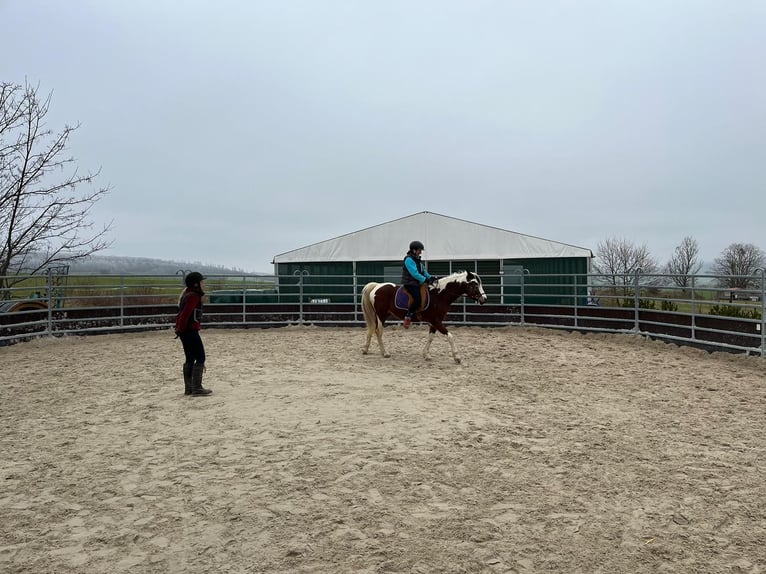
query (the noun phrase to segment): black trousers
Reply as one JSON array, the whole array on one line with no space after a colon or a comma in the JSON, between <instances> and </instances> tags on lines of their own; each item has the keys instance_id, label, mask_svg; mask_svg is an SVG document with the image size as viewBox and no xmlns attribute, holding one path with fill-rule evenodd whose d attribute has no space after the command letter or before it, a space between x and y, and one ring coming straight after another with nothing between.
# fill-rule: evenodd
<instances>
[{"instance_id":1,"label":"black trousers","mask_svg":"<svg viewBox=\"0 0 766 574\"><path fill-rule=\"evenodd\" d=\"M414 314L415 310L419 308L421 304L421 298L420 285L404 285L404 287L411 295L413 300L408 310L408 314Z\"/></svg>"},{"instance_id":2,"label":"black trousers","mask_svg":"<svg viewBox=\"0 0 766 574\"><path fill-rule=\"evenodd\" d=\"M206 357L204 346L199 331L193 329L184 332L179 335L182 343L185 356L185 362L191 364L197 364L204 365Z\"/></svg>"}]
</instances>

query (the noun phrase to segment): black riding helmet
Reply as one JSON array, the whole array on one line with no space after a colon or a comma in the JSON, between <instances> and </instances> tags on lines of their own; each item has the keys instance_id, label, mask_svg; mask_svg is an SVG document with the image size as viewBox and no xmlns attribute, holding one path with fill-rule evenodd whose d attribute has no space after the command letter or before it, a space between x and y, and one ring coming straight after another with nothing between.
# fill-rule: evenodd
<instances>
[{"instance_id":1,"label":"black riding helmet","mask_svg":"<svg viewBox=\"0 0 766 574\"><path fill-rule=\"evenodd\" d=\"M412 241L409 246L410 251L413 251L418 249L423 250L424 250L424 246L422 242L415 240L417 241Z\"/></svg>"},{"instance_id":2,"label":"black riding helmet","mask_svg":"<svg viewBox=\"0 0 766 574\"><path fill-rule=\"evenodd\" d=\"M198 272L192 272L187 274L184 280L187 287L192 287L207 278Z\"/></svg>"}]
</instances>

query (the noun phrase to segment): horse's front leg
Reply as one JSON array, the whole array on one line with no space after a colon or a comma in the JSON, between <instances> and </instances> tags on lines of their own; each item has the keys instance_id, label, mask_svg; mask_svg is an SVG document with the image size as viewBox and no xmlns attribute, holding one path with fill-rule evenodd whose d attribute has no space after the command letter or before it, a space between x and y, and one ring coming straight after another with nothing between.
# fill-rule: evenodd
<instances>
[{"instance_id":1,"label":"horse's front leg","mask_svg":"<svg viewBox=\"0 0 766 574\"><path fill-rule=\"evenodd\" d=\"M450 346L452 356L457 364L461 364L461 358L458 356L453 336L442 324L434 326L433 324L430 328L426 343L423 352L423 356L425 360L431 360L429 352L431 344L437 332L438 331L446 336Z\"/></svg>"},{"instance_id":2,"label":"horse's front leg","mask_svg":"<svg viewBox=\"0 0 766 574\"><path fill-rule=\"evenodd\" d=\"M423 351L422 355L425 360L431 360L431 357L429 353L430 347L433 340L435 336L436 330L435 326L431 326L426 341Z\"/></svg>"},{"instance_id":3,"label":"horse's front leg","mask_svg":"<svg viewBox=\"0 0 766 574\"><path fill-rule=\"evenodd\" d=\"M461 359L457 352L455 343L453 335L449 331L446 334L451 349L451 353L454 360L457 364L461 364Z\"/></svg>"},{"instance_id":4,"label":"horse's front leg","mask_svg":"<svg viewBox=\"0 0 766 574\"><path fill-rule=\"evenodd\" d=\"M445 335L450 346L451 354L454 360L458 365L462 362L457 352L453 335L441 324L438 325L432 325L430 329L426 344L423 353L423 355L426 360L430 360L429 349L437 330L441 333Z\"/></svg>"}]
</instances>

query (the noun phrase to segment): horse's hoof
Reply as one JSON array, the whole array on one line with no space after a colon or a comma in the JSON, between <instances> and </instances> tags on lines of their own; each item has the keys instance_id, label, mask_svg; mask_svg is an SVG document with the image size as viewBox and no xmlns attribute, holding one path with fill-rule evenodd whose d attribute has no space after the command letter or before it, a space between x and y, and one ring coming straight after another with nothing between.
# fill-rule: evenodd
<instances>
[{"instance_id":1,"label":"horse's hoof","mask_svg":"<svg viewBox=\"0 0 766 574\"><path fill-rule=\"evenodd\" d=\"M368 354L368 350L364 349L363 348L362 353L363 355L367 355Z\"/></svg>"},{"instance_id":2,"label":"horse's hoof","mask_svg":"<svg viewBox=\"0 0 766 574\"><path fill-rule=\"evenodd\" d=\"M389 358L391 357L390 353L386 353L382 356L385 358Z\"/></svg>"},{"instance_id":3,"label":"horse's hoof","mask_svg":"<svg viewBox=\"0 0 766 574\"><path fill-rule=\"evenodd\" d=\"M456 363L457 364L461 364L461 359L459 358L454 358L454 359Z\"/></svg>"}]
</instances>

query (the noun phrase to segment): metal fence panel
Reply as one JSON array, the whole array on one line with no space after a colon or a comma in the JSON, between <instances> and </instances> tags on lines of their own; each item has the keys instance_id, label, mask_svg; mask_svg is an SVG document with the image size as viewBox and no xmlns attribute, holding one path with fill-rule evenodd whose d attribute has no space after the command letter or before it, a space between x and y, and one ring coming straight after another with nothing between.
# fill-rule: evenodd
<instances>
[{"instance_id":1,"label":"metal fence panel","mask_svg":"<svg viewBox=\"0 0 766 574\"><path fill-rule=\"evenodd\" d=\"M489 301L485 306L462 298L456 301L447 317L447 324L487 326L532 325L581 331L633 333L706 348L764 355L764 272L747 278L748 289L727 289L733 277L700 275L683 278L671 275L634 273L621 277L587 274L533 274L523 268L512 277L505 276L504 271L482 276ZM35 337L172 328L179 295L183 287L180 276L113 276L71 275L55 283L43 276L0 277L0 285L14 285L0 291L0 346ZM327 275L316 277L296 273L287 278L244 275L211 276L206 280L205 327L273 327L289 325L364 326L360 292L368 281L381 281L382 277L365 275Z\"/></svg>"}]
</instances>

